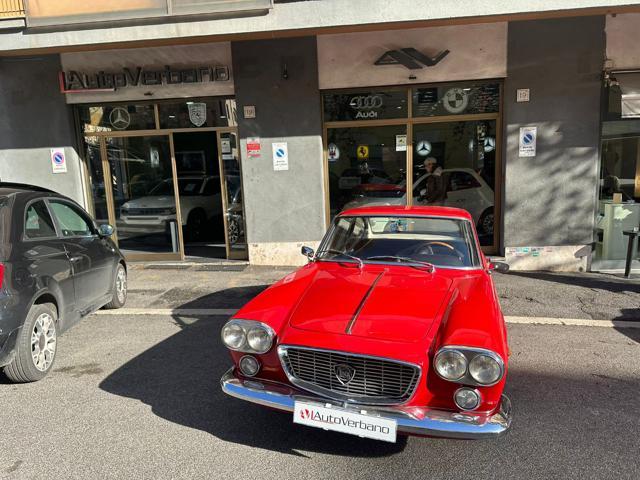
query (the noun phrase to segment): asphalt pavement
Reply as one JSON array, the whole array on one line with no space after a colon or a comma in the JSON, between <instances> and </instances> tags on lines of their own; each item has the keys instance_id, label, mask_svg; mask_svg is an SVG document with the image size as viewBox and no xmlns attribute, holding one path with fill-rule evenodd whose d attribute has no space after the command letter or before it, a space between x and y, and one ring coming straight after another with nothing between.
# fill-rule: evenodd
<instances>
[{"instance_id":1,"label":"asphalt pavement","mask_svg":"<svg viewBox=\"0 0 640 480\"><path fill-rule=\"evenodd\" d=\"M223 395L217 382L231 362L218 337L225 316L91 315L59 339L60 354L51 374L38 384L12 385L0 381L0 478L21 479L151 478L158 479L274 478L355 479L603 478L632 479L640 478L640 329L526 325L508 325L512 354L506 392L513 402L515 416L511 431L496 440L470 441L402 437L393 445L294 425L289 414L267 410ZM250 267L237 272L132 270L130 307L180 307L236 308L284 271ZM595 314L616 318L639 306L637 282L572 287L548 279L526 280L506 275L496 281L503 302L513 315L528 312L526 305L538 303L522 297L523 289L533 291L533 299L555 295L561 290L577 288L580 295L595 287L594 295L619 294L620 307L598 299L598 310L573 309L579 304L566 299L571 317L594 318ZM551 290L530 290L538 281L552 284ZM539 313L559 313L540 300Z\"/></svg>"}]
</instances>

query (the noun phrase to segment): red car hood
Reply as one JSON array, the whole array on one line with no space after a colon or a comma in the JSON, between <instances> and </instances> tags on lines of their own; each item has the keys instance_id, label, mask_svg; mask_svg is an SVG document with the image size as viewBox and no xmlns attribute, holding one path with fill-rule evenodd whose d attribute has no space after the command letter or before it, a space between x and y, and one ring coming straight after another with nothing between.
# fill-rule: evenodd
<instances>
[{"instance_id":1,"label":"red car hood","mask_svg":"<svg viewBox=\"0 0 640 480\"><path fill-rule=\"evenodd\" d=\"M290 315L288 324L295 328L315 332L357 336L396 342L417 342L423 338L437 319L443 303L448 297L452 281L448 278L419 269L403 266L383 266L365 265L361 270L357 266L333 264L324 268L318 268Z\"/></svg>"}]
</instances>

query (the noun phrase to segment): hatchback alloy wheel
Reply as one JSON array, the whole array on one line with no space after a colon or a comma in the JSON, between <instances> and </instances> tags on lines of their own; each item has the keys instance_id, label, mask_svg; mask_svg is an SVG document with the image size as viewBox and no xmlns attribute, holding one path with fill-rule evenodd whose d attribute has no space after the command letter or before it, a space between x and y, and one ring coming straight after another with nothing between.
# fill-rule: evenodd
<instances>
[{"instance_id":1,"label":"hatchback alloy wheel","mask_svg":"<svg viewBox=\"0 0 640 480\"><path fill-rule=\"evenodd\" d=\"M118 300L121 304L125 303L127 295L127 277L126 270L121 265L118 269L116 279L116 293Z\"/></svg>"},{"instance_id":2,"label":"hatchback alloy wheel","mask_svg":"<svg viewBox=\"0 0 640 480\"><path fill-rule=\"evenodd\" d=\"M44 372L48 370L52 363L55 356L56 348L56 328L54 320L50 314L46 313L42 313L36 320L31 335L31 355L34 365L39 371Z\"/></svg>"}]
</instances>

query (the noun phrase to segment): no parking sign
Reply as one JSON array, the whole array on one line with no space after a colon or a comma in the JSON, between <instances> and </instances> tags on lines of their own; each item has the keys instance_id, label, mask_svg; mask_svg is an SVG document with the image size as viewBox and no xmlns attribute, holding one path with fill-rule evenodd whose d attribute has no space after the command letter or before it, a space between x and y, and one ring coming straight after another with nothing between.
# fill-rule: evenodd
<instances>
[{"instance_id":1,"label":"no parking sign","mask_svg":"<svg viewBox=\"0 0 640 480\"><path fill-rule=\"evenodd\" d=\"M52 171L55 175L55 173L67 173L67 168L66 159L65 155L64 148L51 148L50 151L51 157Z\"/></svg>"},{"instance_id":2,"label":"no parking sign","mask_svg":"<svg viewBox=\"0 0 640 480\"><path fill-rule=\"evenodd\" d=\"M537 133L537 127L520 127L519 144L519 157L536 157Z\"/></svg>"}]
</instances>

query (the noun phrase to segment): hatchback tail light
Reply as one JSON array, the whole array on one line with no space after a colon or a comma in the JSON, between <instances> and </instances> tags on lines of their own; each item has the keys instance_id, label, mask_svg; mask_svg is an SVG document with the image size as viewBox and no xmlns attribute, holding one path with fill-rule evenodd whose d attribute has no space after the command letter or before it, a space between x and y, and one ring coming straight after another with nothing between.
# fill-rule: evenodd
<instances>
[{"instance_id":1,"label":"hatchback tail light","mask_svg":"<svg viewBox=\"0 0 640 480\"><path fill-rule=\"evenodd\" d=\"M2 287L4 278L4 272L5 268L4 264L0 263L0 287Z\"/></svg>"}]
</instances>

